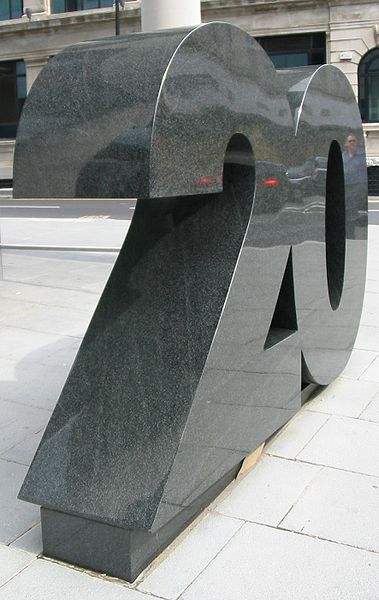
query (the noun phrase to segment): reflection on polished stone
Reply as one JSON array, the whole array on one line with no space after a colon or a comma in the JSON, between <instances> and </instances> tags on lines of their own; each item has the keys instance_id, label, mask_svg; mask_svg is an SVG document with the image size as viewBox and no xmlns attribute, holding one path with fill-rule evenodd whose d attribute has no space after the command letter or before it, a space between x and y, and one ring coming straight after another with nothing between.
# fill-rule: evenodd
<instances>
[{"instance_id":1,"label":"reflection on polished stone","mask_svg":"<svg viewBox=\"0 0 379 600\"><path fill-rule=\"evenodd\" d=\"M328 385L341 371L349 358L359 323L365 277L367 218L367 188L361 123L353 92L343 73L331 66L277 72L263 50L247 33L225 23L212 23L194 28L147 34L136 34L72 46L50 61L34 84L24 108L16 144L14 184L15 197L139 197L132 224L22 488L20 498L42 505L43 544L47 555L127 579L133 579L235 476L244 457L288 421L301 405L301 390L311 384ZM347 148L349 138L355 139L353 152Z\"/></svg>"}]
</instances>

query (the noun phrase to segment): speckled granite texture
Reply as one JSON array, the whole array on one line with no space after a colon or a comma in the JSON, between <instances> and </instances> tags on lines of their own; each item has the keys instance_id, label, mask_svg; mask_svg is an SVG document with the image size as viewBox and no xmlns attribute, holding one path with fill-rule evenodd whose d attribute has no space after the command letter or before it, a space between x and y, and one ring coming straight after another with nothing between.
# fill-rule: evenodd
<instances>
[{"instance_id":1,"label":"speckled granite texture","mask_svg":"<svg viewBox=\"0 0 379 600\"><path fill-rule=\"evenodd\" d=\"M301 406L301 389L312 383L326 385L339 374L349 357L359 323L365 277L367 217L367 182L360 172L359 157L350 162L344 147L348 134L355 135L362 150L364 146L360 118L351 87L341 72L330 66L277 73L262 49L247 33L225 23L210 23L193 29L134 35L78 45L64 51L47 65L32 88L20 123L15 156L15 197L112 197L139 196L131 227L21 491L19 497L43 506L44 551L49 555L131 580L234 476L243 458L286 422Z\"/></svg>"}]
</instances>

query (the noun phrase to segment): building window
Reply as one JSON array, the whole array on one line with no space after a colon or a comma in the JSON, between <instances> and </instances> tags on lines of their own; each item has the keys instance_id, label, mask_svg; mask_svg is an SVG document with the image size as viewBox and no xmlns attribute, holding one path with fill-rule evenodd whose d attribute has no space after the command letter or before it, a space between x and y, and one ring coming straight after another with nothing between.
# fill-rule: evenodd
<instances>
[{"instance_id":1,"label":"building window","mask_svg":"<svg viewBox=\"0 0 379 600\"><path fill-rule=\"evenodd\" d=\"M326 37L324 32L317 32L317 33L260 37L256 38L269 56L277 69L301 66L326 64Z\"/></svg>"},{"instance_id":2,"label":"building window","mask_svg":"<svg viewBox=\"0 0 379 600\"><path fill-rule=\"evenodd\" d=\"M114 0L52 0L52 13L58 13L92 9L96 9L108 7L112 7L114 3Z\"/></svg>"},{"instance_id":3,"label":"building window","mask_svg":"<svg viewBox=\"0 0 379 600\"><path fill-rule=\"evenodd\" d=\"M19 61L0 62L0 138L15 138L22 107L26 97L26 79L25 64L23 60L17 60Z\"/></svg>"},{"instance_id":4,"label":"building window","mask_svg":"<svg viewBox=\"0 0 379 600\"><path fill-rule=\"evenodd\" d=\"M23 0L0 0L0 20L6 20L10 19L21 18L23 14Z\"/></svg>"},{"instance_id":5,"label":"building window","mask_svg":"<svg viewBox=\"0 0 379 600\"><path fill-rule=\"evenodd\" d=\"M379 49L375 49L368 52L361 60L358 69L359 99L359 105L363 122L364 121L372 121L376 122L379 121Z\"/></svg>"}]
</instances>

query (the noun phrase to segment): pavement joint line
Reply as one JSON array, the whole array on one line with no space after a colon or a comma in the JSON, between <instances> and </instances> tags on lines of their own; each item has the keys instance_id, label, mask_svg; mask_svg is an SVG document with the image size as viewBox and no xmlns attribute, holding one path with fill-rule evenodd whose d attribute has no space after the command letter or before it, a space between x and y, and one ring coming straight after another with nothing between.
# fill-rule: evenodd
<instances>
[{"instance_id":1,"label":"pavement joint line","mask_svg":"<svg viewBox=\"0 0 379 600\"><path fill-rule=\"evenodd\" d=\"M305 486L296 499L290 507L286 513L277 525L278 529L283 521L305 494L314 480L325 468L323 465L320 465L319 468L314 474L309 481Z\"/></svg>"},{"instance_id":2,"label":"pavement joint line","mask_svg":"<svg viewBox=\"0 0 379 600\"><path fill-rule=\"evenodd\" d=\"M245 520L244 524L247 525L251 524L276 530L295 534L310 538L335 544L341 546L346 546L358 550L362 551L369 552L375 555L379 555L378 551L370 549L340 541L327 538L314 534L306 533L299 531L266 523L250 520ZM240 527L238 530L232 537L238 533L241 529ZM227 542L228 544L232 538ZM237 518L236 516L231 518Z\"/></svg>"},{"instance_id":3,"label":"pavement joint line","mask_svg":"<svg viewBox=\"0 0 379 600\"><path fill-rule=\"evenodd\" d=\"M70 334L64 334L56 332L50 331L45 331L38 329L32 329L27 327L23 327L19 325L14 326L10 325L11 326L3 325L1 321L0 323L0 327L5 327L27 331L33 334L34 333L38 333L42 334L59 336L65 338L71 338L75 339L82 340L84 336L84 334L85 333L76 335ZM40 306L44 306L46 305L42 305ZM88 325L86 325L87 329ZM3 358L7 358L6 356Z\"/></svg>"},{"instance_id":4,"label":"pavement joint line","mask_svg":"<svg viewBox=\"0 0 379 600\"><path fill-rule=\"evenodd\" d=\"M378 357L379 355L378 351L377 353L376 351L376 355L365 369L360 375L359 374L358 381L359 381L373 364ZM370 325L365 325L368 326Z\"/></svg>"},{"instance_id":5,"label":"pavement joint line","mask_svg":"<svg viewBox=\"0 0 379 600\"><path fill-rule=\"evenodd\" d=\"M90 311L80 308L73 307L69 307L65 305L59 304L53 304L50 302L43 302L39 299L35 301L20 296L9 298L0 296L4 300L10 300L16 304L14 305L24 305L28 306L32 308L36 306L40 308L49 306L56 308L61 308L67 310L75 310L75 313L86 315L90 313ZM7 316L3 316L5 317L0 317L0 322L7 321L5 320L10 318ZM51 286L45 286L49 288Z\"/></svg>"},{"instance_id":6,"label":"pavement joint line","mask_svg":"<svg viewBox=\"0 0 379 600\"><path fill-rule=\"evenodd\" d=\"M190 584L185 587L180 593L180 595L176 598L179 600L189 587L194 584L197 579L201 576L208 567L219 555L234 538L240 531L246 525L247 521L243 519L237 519L242 521L240 526L226 542L222 546L204 567L195 577ZM231 518L235 519L237 518L230 515L221 515L227 518ZM221 512L216 514L222 514Z\"/></svg>"},{"instance_id":7,"label":"pavement joint line","mask_svg":"<svg viewBox=\"0 0 379 600\"><path fill-rule=\"evenodd\" d=\"M55 251L76 252L104 252L119 253L121 248L119 247L101 247L79 246L66 246L44 245L11 244L0 244L0 250L6 249L7 250L32 250L36 251L43 250Z\"/></svg>"},{"instance_id":8,"label":"pavement joint line","mask_svg":"<svg viewBox=\"0 0 379 600\"><path fill-rule=\"evenodd\" d=\"M4 587L8 584L14 579L31 566L33 562L35 562L38 557L31 555L33 557L29 563L23 567L16 573L14 574L2 584L0 584L0 589Z\"/></svg>"},{"instance_id":9,"label":"pavement joint line","mask_svg":"<svg viewBox=\"0 0 379 600\"><path fill-rule=\"evenodd\" d=\"M314 438L319 432L328 422L330 418L330 414L323 424L321 424L321 425L310 438L296 455L295 459L296 458L297 458L299 454L303 451ZM306 414L304 408L304 410L302 414Z\"/></svg>"},{"instance_id":10,"label":"pavement joint line","mask_svg":"<svg viewBox=\"0 0 379 600\"><path fill-rule=\"evenodd\" d=\"M361 419L360 416L356 417L349 415L339 414L333 413L329 413L321 411L309 409L307 409L307 412L311 412L313 414L318 414L327 415L330 417L335 417L340 418L351 419L355 421L367 421L374 422L376 421L371 421L367 419ZM360 414L362 414L366 409L370 403L371 403L375 396L378 392L376 392L365 407L361 412ZM364 380L367 381L369 380ZM372 382L375 383L377 382Z\"/></svg>"},{"instance_id":11,"label":"pavement joint line","mask_svg":"<svg viewBox=\"0 0 379 600\"><path fill-rule=\"evenodd\" d=\"M314 466L320 466L325 468L352 474L357 475L374 478L379 480L379 475L374 474L370 473L366 473L361 471L357 471L350 469L321 463L317 463L301 459L293 458L272 454L267 454L270 456L297 463L313 465Z\"/></svg>"},{"instance_id":12,"label":"pavement joint line","mask_svg":"<svg viewBox=\"0 0 379 600\"><path fill-rule=\"evenodd\" d=\"M38 522L29 527L28 529L19 534L19 535L6 545L8 547L12 550L16 549L15 548L11 548L11 544L12 544L18 540L24 535L36 527L40 524L40 521L38 521ZM40 555L34 555L33 553L29 553L36 557ZM28 552L28 551L21 549L23 552ZM19 549L17 548L16 548L17 550Z\"/></svg>"},{"instance_id":13,"label":"pavement joint line","mask_svg":"<svg viewBox=\"0 0 379 600\"><path fill-rule=\"evenodd\" d=\"M50 414L53 412L53 408L48 408L30 403L26 404L17 400L6 400L6 402L11 402L16 405L22 407L29 407L48 411ZM41 431L46 429L46 425L39 430L34 433L34 435L36 435L41 432ZM13 446L9 449L12 449L17 445L25 440L25 437L24 440L22 440ZM46 365L42 363L39 363L40 365L48 367L50 365ZM7 460L5 459L4 459L0 454L0 459L3 460ZM39 364L37 363L28 363L31 364ZM14 362L18 363L18 361L11 361ZM13 359L8 359L11 360Z\"/></svg>"},{"instance_id":14,"label":"pavement joint line","mask_svg":"<svg viewBox=\"0 0 379 600\"><path fill-rule=\"evenodd\" d=\"M278 527L274 527L280 531L284 531L310 538L335 544L340 546L344 546L358 550L372 553L379 556L379 552L375 550L367 548L361 546L357 546L347 542L344 542L316 535L317 534L304 533L304 532L277 526Z\"/></svg>"},{"instance_id":15,"label":"pavement joint line","mask_svg":"<svg viewBox=\"0 0 379 600\"><path fill-rule=\"evenodd\" d=\"M25 205L27 204L21 205L4 205L0 204L0 209L30 209L58 209L62 208L58 205Z\"/></svg>"},{"instance_id":16,"label":"pavement joint line","mask_svg":"<svg viewBox=\"0 0 379 600\"><path fill-rule=\"evenodd\" d=\"M88 289L77 288L61 287L27 281L0 279L1 282L11 285L15 285L30 286L49 289L60 291L62 290L70 292L75 292L98 296L102 293L102 289L100 292L88 290ZM66 306L62 306L62 308L66 308ZM57 305L51 305L54 306L59 306ZM1 252L1 245L0 250Z\"/></svg>"}]
</instances>

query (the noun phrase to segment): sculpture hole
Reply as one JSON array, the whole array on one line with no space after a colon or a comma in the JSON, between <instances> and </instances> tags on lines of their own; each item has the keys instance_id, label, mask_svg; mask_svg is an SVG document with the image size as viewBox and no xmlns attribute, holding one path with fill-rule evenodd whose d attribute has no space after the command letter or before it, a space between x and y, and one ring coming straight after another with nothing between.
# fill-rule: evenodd
<instances>
[{"instance_id":1,"label":"sculpture hole","mask_svg":"<svg viewBox=\"0 0 379 600\"><path fill-rule=\"evenodd\" d=\"M294 292L294 284L292 260L292 250L291 248L288 258L272 319L268 333L265 342L264 347L265 351L280 342L296 332L298 328Z\"/></svg>"},{"instance_id":2,"label":"sculpture hole","mask_svg":"<svg viewBox=\"0 0 379 600\"><path fill-rule=\"evenodd\" d=\"M344 283L345 261L346 229L346 218L345 197L344 174L342 154L338 142L334 140L330 147L327 164L326 187L325 228L326 262L328 289L330 304L333 310L337 309L340 303Z\"/></svg>"}]
</instances>

